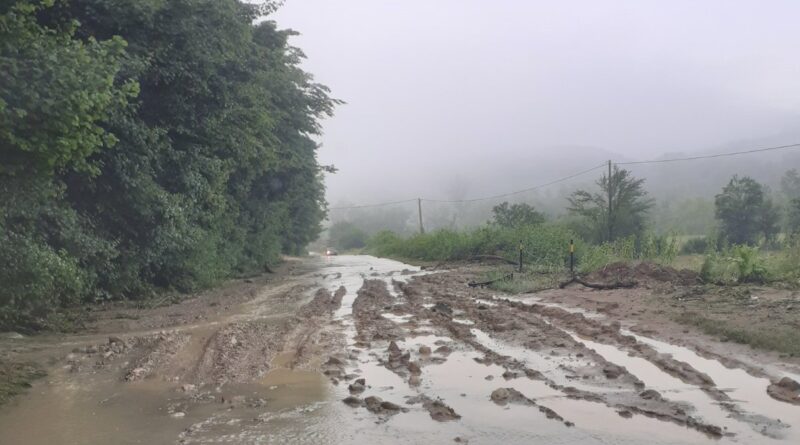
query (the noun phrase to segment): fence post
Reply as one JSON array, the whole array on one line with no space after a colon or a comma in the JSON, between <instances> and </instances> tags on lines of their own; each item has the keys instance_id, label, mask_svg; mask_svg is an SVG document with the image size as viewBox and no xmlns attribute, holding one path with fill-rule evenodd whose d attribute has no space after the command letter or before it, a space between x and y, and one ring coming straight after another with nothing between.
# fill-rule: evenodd
<instances>
[{"instance_id":1,"label":"fence post","mask_svg":"<svg viewBox=\"0 0 800 445\"><path fill-rule=\"evenodd\" d=\"M573 277L574 275L574 242L571 238L569 247L570 259L570 272Z\"/></svg>"},{"instance_id":2,"label":"fence post","mask_svg":"<svg viewBox=\"0 0 800 445\"><path fill-rule=\"evenodd\" d=\"M424 234L425 232L423 224L422 205L422 200L423 199L419 198L417 199L418 203L418 210L419 224L419 228L420 234Z\"/></svg>"},{"instance_id":3,"label":"fence post","mask_svg":"<svg viewBox=\"0 0 800 445\"><path fill-rule=\"evenodd\" d=\"M523 251L522 242L520 242L519 245L519 272L521 273L523 269Z\"/></svg>"}]
</instances>

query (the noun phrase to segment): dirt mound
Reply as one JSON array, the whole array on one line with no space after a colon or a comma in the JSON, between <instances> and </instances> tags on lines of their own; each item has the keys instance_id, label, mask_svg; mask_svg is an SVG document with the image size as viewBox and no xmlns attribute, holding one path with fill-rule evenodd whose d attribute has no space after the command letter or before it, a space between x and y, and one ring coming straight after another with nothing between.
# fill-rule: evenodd
<instances>
[{"instance_id":1,"label":"dirt mound","mask_svg":"<svg viewBox=\"0 0 800 445\"><path fill-rule=\"evenodd\" d=\"M783 377L780 381L770 384L767 390L769 395L778 400L800 405L800 383L797 382L788 377Z\"/></svg>"},{"instance_id":2,"label":"dirt mound","mask_svg":"<svg viewBox=\"0 0 800 445\"><path fill-rule=\"evenodd\" d=\"M603 283L610 283L635 282L639 283L656 282L666 282L678 285L693 285L700 284L700 279L699 274L687 269L678 270L669 266L665 266L650 262L641 262L634 264L619 262L609 264L598 270L593 272L586 277L587 281Z\"/></svg>"}]
</instances>

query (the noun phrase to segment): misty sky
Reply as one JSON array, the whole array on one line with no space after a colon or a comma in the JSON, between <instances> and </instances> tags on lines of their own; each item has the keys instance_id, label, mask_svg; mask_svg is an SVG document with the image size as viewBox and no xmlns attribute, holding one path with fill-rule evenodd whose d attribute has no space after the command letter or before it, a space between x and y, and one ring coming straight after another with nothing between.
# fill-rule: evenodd
<instances>
[{"instance_id":1,"label":"misty sky","mask_svg":"<svg viewBox=\"0 0 800 445\"><path fill-rule=\"evenodd\" d=\"M330 204L370 202L420 196L435 198L459 195L451 189L484 171L501 172L506 165L531 165L531 170L560 173L578 170L593 165L585 157L589 146L604 160L610 151L628 159L652 158L667 152L712 151L730 142L770 137L780 143L794 143L800 129L800 0L742 1L659 1L385 0L289 0L272 18L283 28L292 28L302 33L291 41L309 56L303 67L332 89L333 96L346 101L324 125L320 158L323 163L336 165L341 171L327 180ZM494 192L542 181L498 178ZM484 195L484 190L467 190L461 193Z\"/></svg>"}]
</instances>

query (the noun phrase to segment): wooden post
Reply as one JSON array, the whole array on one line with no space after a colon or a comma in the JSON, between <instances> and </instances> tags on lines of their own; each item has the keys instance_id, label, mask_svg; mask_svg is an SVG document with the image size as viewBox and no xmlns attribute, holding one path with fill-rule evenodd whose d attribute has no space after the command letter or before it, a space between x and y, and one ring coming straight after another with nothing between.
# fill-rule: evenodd
<instances>
[{"instance_id":1,"label":"wooden post","mask_svg":"<svg viewBox=\"0 0 800 445\"><path fill-rule=\"evenodd\" d=\"M519 248L519 267L518 269L521 274L523 267L523 251L522 244L520 241Z\"/></svg>"},{"instance_id":2,"label":"wooden post","mask_svg":"<svg viewBox=\"0 0 800 445\"><path fill-rule=\"evenodd\" d=\"M610 159L608 162L608 177L607 179L608 203L607 217L608 221L608 241L611 242L613 238L613 233L612 210L612 164Z\"/></svg>"},{"instance_id":3,"label":"wooden post","mask_svg":"<svg viewBox=\"0 0 800 445\"><path fill-rule=\"evenodd\" d=\"M423 234L425 233L423 223L422 206L422 202L421 198L418 198L418 207L419 227L420 233Z\"/></svg>"},{"instance_id":4,"label":"wooden post","mask_svg":"<svg viewBox=\"0 0 800 445\"><path fill-rule=\"evenodd\" d=\"M573 277L574 277L574 244L573 240L570 240L569 250L570 254L570 272Z\"/></svg>"}]
</instances>

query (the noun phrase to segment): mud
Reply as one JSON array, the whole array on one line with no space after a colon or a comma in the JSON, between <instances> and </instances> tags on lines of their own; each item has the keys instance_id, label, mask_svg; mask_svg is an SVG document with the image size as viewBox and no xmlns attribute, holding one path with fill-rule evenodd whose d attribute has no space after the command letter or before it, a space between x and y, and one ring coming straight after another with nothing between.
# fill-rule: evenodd
<instances>
[{"instance_id":1,"label":"mud","mask_svg":"<svg viewBox=\"0 0 800 445\"><path fill-rule=\"evenodd\" d=\"M767 390L769 395L778 400L800 405L800 383L799 383L788 377L783 377L780 381L770 384Z\"/></svg>"},{"instance_id":2,"label":"mud","mask_svg":"<svg viewBox=\"0 0 800 445\"><path fill-rule=\"evenodd\" d=\"M37 360L48 368L49 375L25 395L0 408L0 443L30 444L47 443L101 444L126 442L199 444L204 443L358 443L516 443L647 444L797 443L800 423L796 377L780 372L778 365L754 366L744 358L678 345L619 315L625 301L597 298L606 295L642 296L695 280L684 272L646 266L610 267L589 279L598 281L635 280L645 285L617 291L585 291L578 287L513 298L466 285L481 277L480 265L443 265L431 273L394 261L361 256L306 259L278 277L253 279L170 306L125 311L126 318L95 314L93 332L55 339L2 338L0 348L4 358Z\"/></svg>"}]
</instances>

